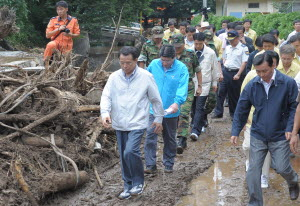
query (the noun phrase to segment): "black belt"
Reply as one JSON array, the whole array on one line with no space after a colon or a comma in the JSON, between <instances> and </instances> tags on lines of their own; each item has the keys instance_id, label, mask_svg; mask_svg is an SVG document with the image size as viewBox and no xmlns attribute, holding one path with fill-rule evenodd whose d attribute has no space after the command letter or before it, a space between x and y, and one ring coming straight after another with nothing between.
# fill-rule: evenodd
<instances>
[{"instance_id":1,"label":"black belt","mask_svg":"<svg viewBox=\"0 0 300 206\"><path fill-rule=\"evenodd\" d=\"M229 68L225 67L226 70L230 72L234 72L239 71L239 69L233 68Z\"/></svg>"}]
</instances>

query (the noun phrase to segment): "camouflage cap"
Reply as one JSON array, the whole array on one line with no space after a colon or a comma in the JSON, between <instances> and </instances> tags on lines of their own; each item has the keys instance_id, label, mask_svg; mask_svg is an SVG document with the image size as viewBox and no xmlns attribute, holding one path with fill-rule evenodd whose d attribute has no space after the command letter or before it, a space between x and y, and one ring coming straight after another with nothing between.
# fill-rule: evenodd
<instances>
[{"instance_id":1,"label":"camouflage cap","mask_svg":"<svg viewBox=\"0 0 300 206\"><path fill-rule=\"evenodd\" d=\"M205 34L205 39L209 44L214 43L213 38L214 34L209 30L205 30L203 33Z\"/></svg>"},{"instance_id":2,"label":"camouflage cap","mask_svg":"<svg viewBox=\"0 0 300 206\"><path fill-rule=\"evenodd\" d=\"M154 26L151 31L153 39L154 38L163 38L164 34L164 32L163 27L159 26Z\"/></svg>"},{"instance_id":3,"label":"camouflage cap","mask_svg":"<svg viewBox=\"0 0 300 206\"><path fill-rule=\"evenodd\" d=\"M170 37L171 38L171 42L170 43L175 47L181 47L184 43L185 45L184 36L181 34L175 34Z\"/></svg>"}]
</instances>

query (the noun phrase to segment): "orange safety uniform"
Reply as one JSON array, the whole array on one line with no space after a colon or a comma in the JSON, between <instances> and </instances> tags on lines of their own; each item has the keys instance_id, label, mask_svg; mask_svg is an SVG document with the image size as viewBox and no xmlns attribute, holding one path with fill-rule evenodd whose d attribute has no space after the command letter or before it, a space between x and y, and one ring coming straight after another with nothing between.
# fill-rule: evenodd
<instances>
[{"instance_id":1,"label":"orange safety uniform","mask_svg":"<svg viewBox=\"0 0 300 206\"><path fill-rule=\"evenodd\" d=\"M48 43L44 52L44 59L45 59L50 56L51 57L54 50L55 48L63 53L65 53L71 51L73 47L73 42L72 37L68 36L64 36L64 32L60 33L60 31L57 31L57 33L51 36L51 41ZM54 30L59 28L62 25L66 25L67 23L69 24L65 27L70 30L70 33L75 34L80 34L80 30L78 22L76 18L68 15L67 19L64 21L58 16L51 18L46 30L46 34ZM56 37L55 41L53 39Z\"/></svg>"}]
</instances>

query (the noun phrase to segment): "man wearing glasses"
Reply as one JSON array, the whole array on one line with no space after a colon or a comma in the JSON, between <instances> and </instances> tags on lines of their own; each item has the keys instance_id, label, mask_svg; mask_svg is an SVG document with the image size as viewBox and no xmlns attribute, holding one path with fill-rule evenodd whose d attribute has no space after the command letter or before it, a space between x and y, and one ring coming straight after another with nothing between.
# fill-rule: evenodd
<instances>
[{"instance_id":1,"label":"man wearing glasses","mask_svg":"<svg viewBox=\"0 0 300 206\"><path fill-rule=\"evenodd\" d=\"M150 127L152 128L154 133L159 133L162 128L162 123L164 112L160 95L157 86L153 77L150 73L143 69L138 67L137 64L139 53L135 47L123 47L120 51L120 61L121 69L111 74L107 82L103 91L100 104L102 121L103 126L107 128L111 125L116 131L117 140L121 163L122 174L122 178L124 181L124 191L117 197L120 199L127 199L132 196L142 194L144 187L144 176L143 163L141 157L140 146L143 135L148 126L149 114L149 107L151 103L153 113Z\"/></svg>"},{"instance_id":2,"label":"man wearing glasses","mask_svg":"<svg viewBox=\"0 0 300 206\"><path fill-rule=\"evenodd\" d=\"M165 115L162 122L163 130L162 136L164 141L163 156L164 171L167 173L173 172L174 159L176 155L176 133L178 118L180 114L180 107L186 100L187 96L189 75L186 65L175 58L176 53L173 45L163 45L159 53L160 59L156 59L151 62L147 69L151 73L152 73L158 87L165 111ZM154 130L150 126L154 120L153 111L151 106L150 111L149 124L145 141L145 158L146 168L145 173L154 173L157 169L156 161L157 139L157 135Z\"/></svg>"}]
</instances>

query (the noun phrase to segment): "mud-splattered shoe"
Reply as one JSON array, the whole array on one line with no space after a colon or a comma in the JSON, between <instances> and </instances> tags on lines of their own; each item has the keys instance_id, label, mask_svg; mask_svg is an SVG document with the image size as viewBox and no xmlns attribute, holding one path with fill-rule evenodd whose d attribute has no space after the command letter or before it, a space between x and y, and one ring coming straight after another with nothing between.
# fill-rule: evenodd
<instances>
[{"instance_id":1,"label":"mud-splattered shoe","mask_svg":"<svg viewBox=\"0 0 300 206\"><path fill-rule=\"evenodd\" d=\"M157 168L156 165L152 165L154 166L146 166L146 170L145 168L144 173L149 174L153 174L157 172Z\"/></svg>"},{"instance_id":2,"label":"mud-splattered shoe","mask_svg":"<svg viewBox=\"0 0 300 206\"><path fill-rule=\"evenodd\" d=\"M124 190L123 192L119 194L118 199L122 200L131 198L131 193L130 195L129 190Z\"/></svg>"},{"instance_id":3,"label":"mud-splattered shoe","mask_svg":"<svg viewBox=\"0 0 300 206\"><path fill-rule=\"evenodd\" d=\"M138 185L133 187L129 192L132 196L136 196L140 194L142 194L143 191L145 187L145 184L140 184Z\"/></svg>"},{"instance_id":4,"label":"mud-splattered shoe","mask_svg":"<svg viewBox=\"0 0 300 206\"><path fill-rule=\"evenodd\" d=\"M197 134L193 133L190 135L191 140L196 141L197 141L199 137L198 136Z\"/></svg>"}]
</instances>

